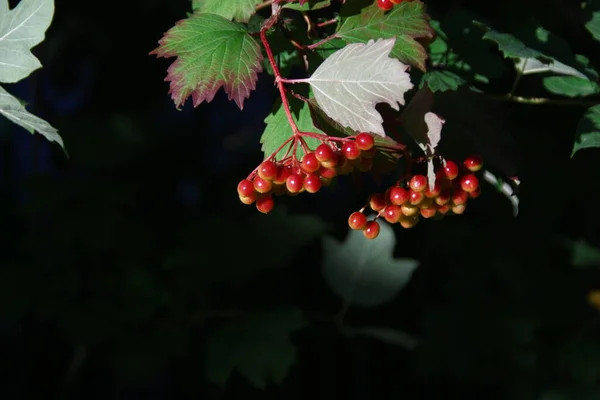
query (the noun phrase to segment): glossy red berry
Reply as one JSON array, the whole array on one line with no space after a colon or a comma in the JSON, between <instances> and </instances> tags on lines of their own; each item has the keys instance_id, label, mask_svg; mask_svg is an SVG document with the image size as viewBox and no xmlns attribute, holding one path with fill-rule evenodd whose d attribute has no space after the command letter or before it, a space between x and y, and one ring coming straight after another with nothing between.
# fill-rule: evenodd
<instances>
[{"instance_id":1,"label":"glossy red berry","mask_svg":"<svg viewBox=\"0 0 600 400\"><path fill-rule=\"evenodd\" d=\"M450 189L443 189L438 196L434 198L434 202L439 206L442 206L448 203L452 197L452 193L451 193Z\"/></svg>"},{"instance_id":2,"label":"glossy red berry","mask_svg":"<svg viewBox=\"0 0 600 400\"><path fill-rule=\"evenodd\" d=\"M337 176L337 170L334 168L324 168L320 171L320 175L322 178L331 179Z\"/></svg>"},{"instance_id":3,"label":"glossy red berry","mask_svg":"<svg viewBox=\"0 0 600 400\"><path fill-rule=\"evenodd\" d=\"M332 168L337 167L341 157L341 152L337 152L332 150L332 155L330 159L322 160L321 159L321 164L323 168ZM317 148L317 152L318 150L320 148Z\"/></svg>"},{"instance_id":4,"label":"glossy red berry","mask_svg":"<svg viewBox=\"0 0 600 400\"><path fill-rule=\"evenodd\" d=\"M303 158L302 159L301 166L302 170L303 170L308 173L313 173L317 171L321 166L321 164L314 153L312 152L308 152L310 153L305 154Z\"/></svg>"},{"instance_id":5,"label":"glossy red berry","mask_svg":"<svg viewBox=\"0 0 600 400\"><path fill-rule=\"evenodd\" d=\"M380 193L376 193L376 194L371 195L369 201L369 205L372 210L376 212L378 212L382 210L386 207L388 203L386 198L384 194Z\"/></svg>"},{"instance_id":6,"label":"glossy red berry","mask_svg":"<svg viewBox=\"0 0 600 400\"><path fill-rule=\"evenodd\" d=\"M279 185L284 185L286 182L287 178L292 172L292 168L289 166L283 166L279 168L278 167L278 171L277 175L273 181L274 184Z\"/></svg>"},{"instance_id":7,"label":"glossy red berry","mask_svg":"<svg viewBox=\"0 0 600 400\"><path fill-rule=\"evenodd\" d=\"M459 170L458 165L454 162L450 160L447 160L442 170L443 171L443 175L446 179L451 180L455 179L458 175L459 174Z\"/></svg>"},{"instance_id":8,"label":"glossy red berry","mask_svg":"<svg viewBox=\"0 0 600 400\"><path fill-rule=\"evenodd\" d=\"M455 205L461 205L466 203L468 199L469 198L468 193L463 190L459 189L455 189L453 193L452 194L452 203Z\"/></svg>"},{"instance_id":9,"label":"glossy red berry","mask_svg":"<svg viewBox=\"0 0 600 400\"><path fill-rule=\"evenodd\" d=\"M384 11L387 11L392 9L394 5L391 0L377 0L377 7Z\"/></svg>"},{"instance_id":10,"label":"glossy red berry","mask_svg":"<svg viewBox=\"0 0 600 400\"><path fill-rule=\"evenodd\" d=\"M272 182L269 180L264 179L258 176L254 179L253 185L256 192L264 194L270 192L272 188Z\"/></svg>"},{"instance_id":11,"label":"glossy red berry","mask_svg":"<svg viewBox=\"0 0 600 400\"><path fill-rule=\"evenodd\" d=\"M239 196L244 197L248 197L255 193L254 186L253 182L248 179L244 179L238 183L237 189Z\"/></svg>"},{"instance_id":12,"label":"glossy red berry","mask_svg":"<svg viewBox=\"0 0 600 400\"><path fill-rule=\"evenodd\" d=\"M368 221L363 231L364 236L368 239L374 239L379 235L380 231L380 226L378 222L376 221Z\"/></svg>"},{"instance_id":13,"label":"glossy red berry","mask_svg":"<svg viewBox=\"0 0 600 400\"><path fill-rule=\"evenodd\" d=\"M361 152L357 145L354 141L348 141L343 144L342 148L342 152L345 157L349 160L354 160L359 158L361 153Z\"/></svg>"},{"instance_id":14,"label":"glossy red berry","mask_svg":"<svg viewBox=\"0 0 600 400\"><path fill-rule=\"evenodd\" d=\"M314 193L318 192L321 188L322 187L322 183L320 177L316 175L312 174L308 174L304 179L304 187L306 191L310 193Z\"/></svg>"},{"instance_id":15,"label":"glossy red berry","mask_svg":"<svg viewBox=\"0 0 600 400\"><path fill-rule=\"evenodd\" d=\"M400 206L405 203L409 200L409 194L408 190L398 186L393 186L389 191L389 200L392 204Z\"/></svg>"},{"instance_id":16,"label":"glossy red berry","mask_svg":"<svg viewBox=\"0 0 600 400\"><path fill-rule=\"evenodd\" d=\"M274 201L271 195L265 195L267 196L262 196L257 198L256 201L256 207L258 211L265 214L269 213L274 207Z\"/></svg>"},{"instance_id":17,"label":"glossy red berry","mask_svg":"<svg viewBox=\"0 0 600 400\"><path fill-rule=\"evenodd\" d=\"M410 179L409 184L410 189L411 189L416 192L423 192L427 187L428 186L428 182L427 178L423 175L415 175Z\"/></svg>"},{"instance_id":18,"label":"glossy red berry","mask_svg":"<svg viewBox=\"0 0 600 400\"><path fill-rule=\"evenodd\" d=\"M432 207L428 208L422 208L420 209L420 213L423 218L431 218L435 216L437 212L437 209Z\"/></svg>"},{"instance_id":19,"label":"glossy red berry","mask_svg":"<svg viewBox=\"0 0 600 400\"><path fill-rule=\"evenodd\" d=\"M482 168L483 164L482 158L476 155L471 155L464 160L464 165L468 170L472 172L476 172L480 170Z\"/></svg>"},{"instance_id":20,"label":"glossy red berry","mask_svg":"<svg viewBox=\"0 0 600 400\"><path fill-rule=\"evenodd\" d=\"M302 190L303 186L303 178L299 174L293 173L291 174L290 174L286 180L286 186L287 190L291 193L298 193Z\"/></svg>"},{"instance_id":21,"label":"glossy red berry","mask_svg":"<svg viewBox=\"0 0 600 400\"><path fill-rule=\"evenodd\" d=\"M334 159L334 150L328 145L324 143L321 143L316 149L314 153L316 157L319 162L330 161Z\"/></svg>"},{"instance_id":22,"label":"glossy red berry","mask_svg":"<svg viewBox=\"0 0 600 400\"><path fill-rule=\"evenodd\" d=\"M361 151L368 151L374 148L374 140L373 136L367 133L363 132L357 135L355 141L358 147Z\"/></svg>"},{"instance_id":23,"label":"glossy red berry","mask_svg":"<svg viewBox=\"0 0 600 400\"><path fill-rule=\"evenodd\" d=\"M355 212L350 215L350 216L348 220L349 227L354 230L360 230L364 229L367 223L367 217L361 212Z\"/></svg>"},{"instance_id":24,"label":"glossy red berry","mask_svg":"<svg viewBox=\"0 0 600 400\"><path fill-rule=\"evenodd\" d=\"M463 190L468 193L473 192L479 187L479 182L477 177L473 174L467 174L461 178L460 185L462 189Z\"/></svg>"},{"instance_id":25,"label":"glossy red berry","mask_svg":"<svg viewBox=\"0 0 600 400\"><path fill-rule=\"evenodd\" d=\"M435 183L433 188L432 188L428 185L424 192L425 196L428 198L434 198L438 197L441 193L441 185L438 179L436 179Z\"/></svg>"},{"instance_id":26,"label":"glossy red berry","mask_svg":"<svg viewBox=\"0 0 600 400\"><path fill-rule=\"evenodd\" d=\"M256 200L257 196L256 192L253 191L249 196L239 196L240 200L243 204L249 205L253 203Z\"/></svg>"},{"instance_id":27,"label":"glossy red berry","mask_svg":"<svg viewBox=\"0 0 600 400\"><path fill-rule=\"evenodd\" d=\"M406 229L409 229L414 227L419 221L419 217L416 215L414 216L405 216L401 218L400 218L399 222L402 227Z\"/></svg>"},{"instance_id":28,"label":"glossy red berry","mask_svg":"<svg viewBox=\"0 0 600 400\"><path fill-rule=\"evenodd\" d=\"M418 192L411 189L409 191L409 201L411 205L418 205L425 197L423 192Z\"/></svg>"},{"instance_id":29,"label":"glossy red berry","mask_svg":"<svg viewBox=\"0 0 600 400\"><path fill-rule=\"evenodd\" d=\"M401 207L393 204L390 204L385 208L383 212L383 216L387 222L393 224L398 222L400 218L403 214L401 210Z\"/></svg>"},{"instance_id":30,"label":"glossy red berry","mask_svg":"<svg viewBox=\"0 0 600 400\"><path fill-rule=\"evenodd\" d=\"M273 180L277 177L279 168L276 163L270 160L266 160L261 163L258 168L257 172L259 177L266 180Z\"/></svg>"}]
</instances>

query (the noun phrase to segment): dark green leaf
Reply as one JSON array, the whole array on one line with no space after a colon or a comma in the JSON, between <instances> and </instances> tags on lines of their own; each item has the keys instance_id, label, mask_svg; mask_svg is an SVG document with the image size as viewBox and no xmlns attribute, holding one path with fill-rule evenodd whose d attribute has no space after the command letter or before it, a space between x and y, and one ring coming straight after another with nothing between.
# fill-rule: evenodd
<instances>
[{"instance_id":1,"label":"dark green leaf","mask_svg":"<svg viewBox=\"0 0 600 400\"><path fill-rule=\"evenodd\" d=\"M452 90L457 90L459 86L466 84L465 80L456 74L450 71L446 70L432 70L425 73L422 78L420 85L421 88L426 83L432 92Z\"/></svg>"},{"instance_id":2,"label":"dark green leaf","mask_svg":"<svg viewBox=\"0 0 600 400\"><path fill-rule=\"evenodd\" d=\"M600 86L597 84L587 79L573 76L556 76L554 77L546 77L543 81L543 85L545 89L552 93L569 97L587 96L600 93Z\"/></svg>"},{"instance_id":3,"label":"dark green leaf","mask_svg":"<svg viewBox=\"0 0 600 400\"><path fill-rule=\"evenodd\" d=\"M595 105L587 110L577 126L576 137L571 156L572 156L578 151L582 149L600 147L600 105Z\"/></svg>"}]
</instances>

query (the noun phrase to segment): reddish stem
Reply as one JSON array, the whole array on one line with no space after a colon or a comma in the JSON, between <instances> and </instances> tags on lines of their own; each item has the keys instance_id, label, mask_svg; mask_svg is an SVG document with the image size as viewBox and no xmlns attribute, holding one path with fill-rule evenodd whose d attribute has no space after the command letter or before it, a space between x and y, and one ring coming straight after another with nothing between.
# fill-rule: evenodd
<instances>
[{"instance_id":1,"label":"reddish stem","mask_svg":"<svg viewBox=\"0 0 600 400\"><path fill-rule=\"evenodd\" d=\"M325 43L338 37L337 34L333 34L311 45L307 45L306 48L306 49L313 50L318 47Z\"/></svg>"}]
</instances>

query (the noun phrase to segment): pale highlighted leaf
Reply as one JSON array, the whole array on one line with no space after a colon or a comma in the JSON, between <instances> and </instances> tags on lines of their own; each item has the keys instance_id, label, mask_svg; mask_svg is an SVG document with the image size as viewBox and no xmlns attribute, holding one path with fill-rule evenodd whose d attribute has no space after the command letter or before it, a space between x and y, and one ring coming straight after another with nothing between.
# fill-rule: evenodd
<instances>
[{"instance_id":1,"label":"pale highlighted leaf","mask_svg":"<svg viewBox=\"0 0 600 400\"><path fill-rule=\"evenodd\" d=\"M54 0L21 0L13 10L8 10L8 0L0 0L0 82L12 83L17 82L26 77L41 66L40 62L31 52L31 48L43 41L47 30L52 20L54 11Z\"/></svg>"},{"instance_id":2,"label":"pale highlighted leaf","mask_svg":"<svg viewBox=\"0 0 600 400\"><path fill-rule=\"evenodd\" d=\"M389 224L382 222L379 235L375 240L366 239L361 231L351 230L344 242L340 242L329 236L323 238L323 272L325 279L334 292L343 299L351 304L367 307L376 306L389 301L408 283L414 271L418 266L418 261L411 259L393 259L393 253L396 242L394 231Z\"/></svg>"},{"instance_id":3,"label":"pale highlighted leaf","mask_svg":"<svg viewBox=\"0 0 600 400\"><path fill-rule=\"evenodd\" d=\"M407 72L408 66L395 59L389 57L390 52L394 45L396 39L381 39L376 42L370 41L366 44L357 43L348 45L328 57L317 69L310 78L303 80L311 85L315 99L321 109L331 118L343 126L361 132L371 132L382 136L386 136L382 125L383 119L380 113L374 108L377 103L388 103L394 110L399 110L399 104L405 104L404 94L413 87Z\"/></svg>"},{"instance_id":4,"label":"pale highlighted leaf","mask_svg":"<svg viewBox=\"0 0 600 400\"><path fill-rule=\"evenodd\" d=\"M219 15L196 12L188 18L181 20L162 37L157 48L150 53L164 58L177 57L170 66L165 80L170 82L170 93L175 103L179 107L192 95L194 108L205 101L210 103L221 86L233 101L242 109L244 100L250 96L250 92L255 89L258 73L262 71L262 57L261 49L257 41L249 35L243 26L234 23Z\"/></svg>"},{"instance_id":5,"label":"pale highlighted leaf","mask_svg":"<svg viewBox=\"0 0 600 400\"><path fill-rule=\"evenodd\" d=\"M586 110L584 115L577 125L576 138L571 156L572 156L579 150L587 148L595 148L600 147L600 105L596 105Z\"/></svg>"},{"instance_id":6,"label":"pale highlighted leaf","mask_svg":"<svg viewBox=\"0 0 600 400\"><path fill-rule=\"evenodd\" d=\"M40 118L28 112L18 99L11 95L4 89L0 86L0 114L32 133L37 132L43 136L48 140L57 142L60 146L64 148L64 145L61 137L59 136L58 131L47 122Z\"/></svg>"},{"instance_id":7,"label":"pale highlighted leaf","mask_svg":"<svg viewBox=\"0 0 600 400\"><path fill-rule=\"evenodd\" d=\"M265 389L268 383L281 383L296 360L297 356L296 348L290 339L290 334L307 326L301 311L296 309L256 312L240 318L235 319L216 328L210 333L206 343L205 362L205 372L207 379L224 388L234 370L238 372L253 386L260 389Z\"/></svg>"}]
</instances>

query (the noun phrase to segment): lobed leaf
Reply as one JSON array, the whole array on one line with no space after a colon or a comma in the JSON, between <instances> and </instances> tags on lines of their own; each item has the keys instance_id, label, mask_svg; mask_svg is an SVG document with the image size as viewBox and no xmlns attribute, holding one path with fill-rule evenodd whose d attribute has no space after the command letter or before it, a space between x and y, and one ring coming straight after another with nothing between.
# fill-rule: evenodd
<instances>
[{"instance_id":1,"label":"lobed leaf","mask_svg":"<svg viewBox=\"0 0 600 400\"><path fill-rule=\"evenodd\" d=\"M600 105L596 105L587 109L584 115L578 124L576 134L576 140L572 152L571 157L578 151L582 149L600 147Z\"/></svg>"},{"instance_id":2,"label":"lobed leaf","mask_svg":"<svg viewBox=\"0 0 600 400\"><path fill-rule=\"evenodd\" d=\"M588 15L589 19L585 24L585 28L592 35L594 39L600 41L600 4L597 0L587 1L585 6L585 10Z\"/></svg>"},{"instance_id":3,"label":"lobed leaf","mask_svg":"<svg viewBox=\"0 0 600 400\"><path fill-rule=\"evenodd\" d=\"M397 60L389 57L390 52L394 45L396 39L381 39L376 42L370 41L366 44L358 43L348 45L328 57L306 81L312 86L314 97L318 104L328 116L343 126L361 132L371 132L381 136L386 136L382 125L383 119L374 107L379 103L388 103L395 111L399 109L398 103L404 105L404 93L413 87L409 75L406 71L408 67Z\"/></svg>"},{"instance_id":4,"label":"lobed leaf","mask_svg":"<svg viewBox=\"0 0 600 400\"><path fill-rule=\"evenodd\" d=\"M407 284L418 265L418 261L411 259L393 259L393 253L396 243L394 231L390 225L382 222L379 235L376 240L366 239L361 231L351 230L346 238L342 243L330 236L323 237L323 272L325 279L335 293L349 303L365 307L376 306L389 301Z\"/></svg>"},{"instance_id":5,"label":"lobed leaf","mask_svg":"<svg viewBox=\"0 0 600 400\"><path fill-rule=\"evenodd\" d=\"M11 11L8 7L8 0L0 0L0 82L12 83L20 81L42 66L40 62L31 52L31 48L43 41L47 30L52 20L54 12L54 0L23 0Z\"/></svg>"},{"instance_id":6,"label":"lobed leaf","mask_svg":"<svg viewBox=\"0 0 600 400\"><path fill-rule=\"evenodd\" d=\"M448 70L432 70L425 73L422 78L420 85L421 88L423 85L427 84L428 88L433 92L441 91L456 90L461 86L467 83L465 80L456 74Z\"/></svg>"},{"instance_id":7,"label":"lobed leaf","mask_svg":"<svg viewBox=\"0 0 600 400\"><path fill-rule=\"evenodd\" d=\"M251 385L264 390L269 382L281 383L296 360L296 349L290 339L290 334L307 326L301 311L297 309L284 309L286 310L254 312L243 318L228 322L216 328L210 333L206 343L205 368L205 373L208 379L223 388L234 371L239 372Z\"/></svg>"},{"instance_id":8,"label":"lobed leaf","mask_svg":"<svg viewBox=\"0 0 600 400\"><path fill-rule=\"evenodd\" d=\"M176 57L175 61L169 66L166 81L170 82L170 93L175 103L179 108L191 95L194 107L205 101L210 102L221 87L242 110L244 100L250 96L250 92L255 89L258 73L262 71L262 62L263 58L259 44L247 32L243 26L234 23L219 15L196 12L188 18L181 20L162 37L157 48L150 53L165 58Z\"/></svg>"},{"instance_id":9,"label":"lobed leaf","mask_svg":"<svg viewBox=\"0 0 600 400\"><path fill-rule=\"evenodd\" d=\"M395 38L395 43L390 55L405 63L416 67L423 71L427 70L424 64L428 54L424 48L416 39L423 38L432 38L434 33L427 20L427 15L423 4L419 1L404 2L395 6L390 12L384 12L377 7L376 2L372 1L368 2L369 6L364 8L357 14L344 17L344 15L349 14L351 9L366 2L347 1L340 12L342 18L336 34L349 43L365 43L371 40L383 38Z\"/></svg>"}]
</instances>

